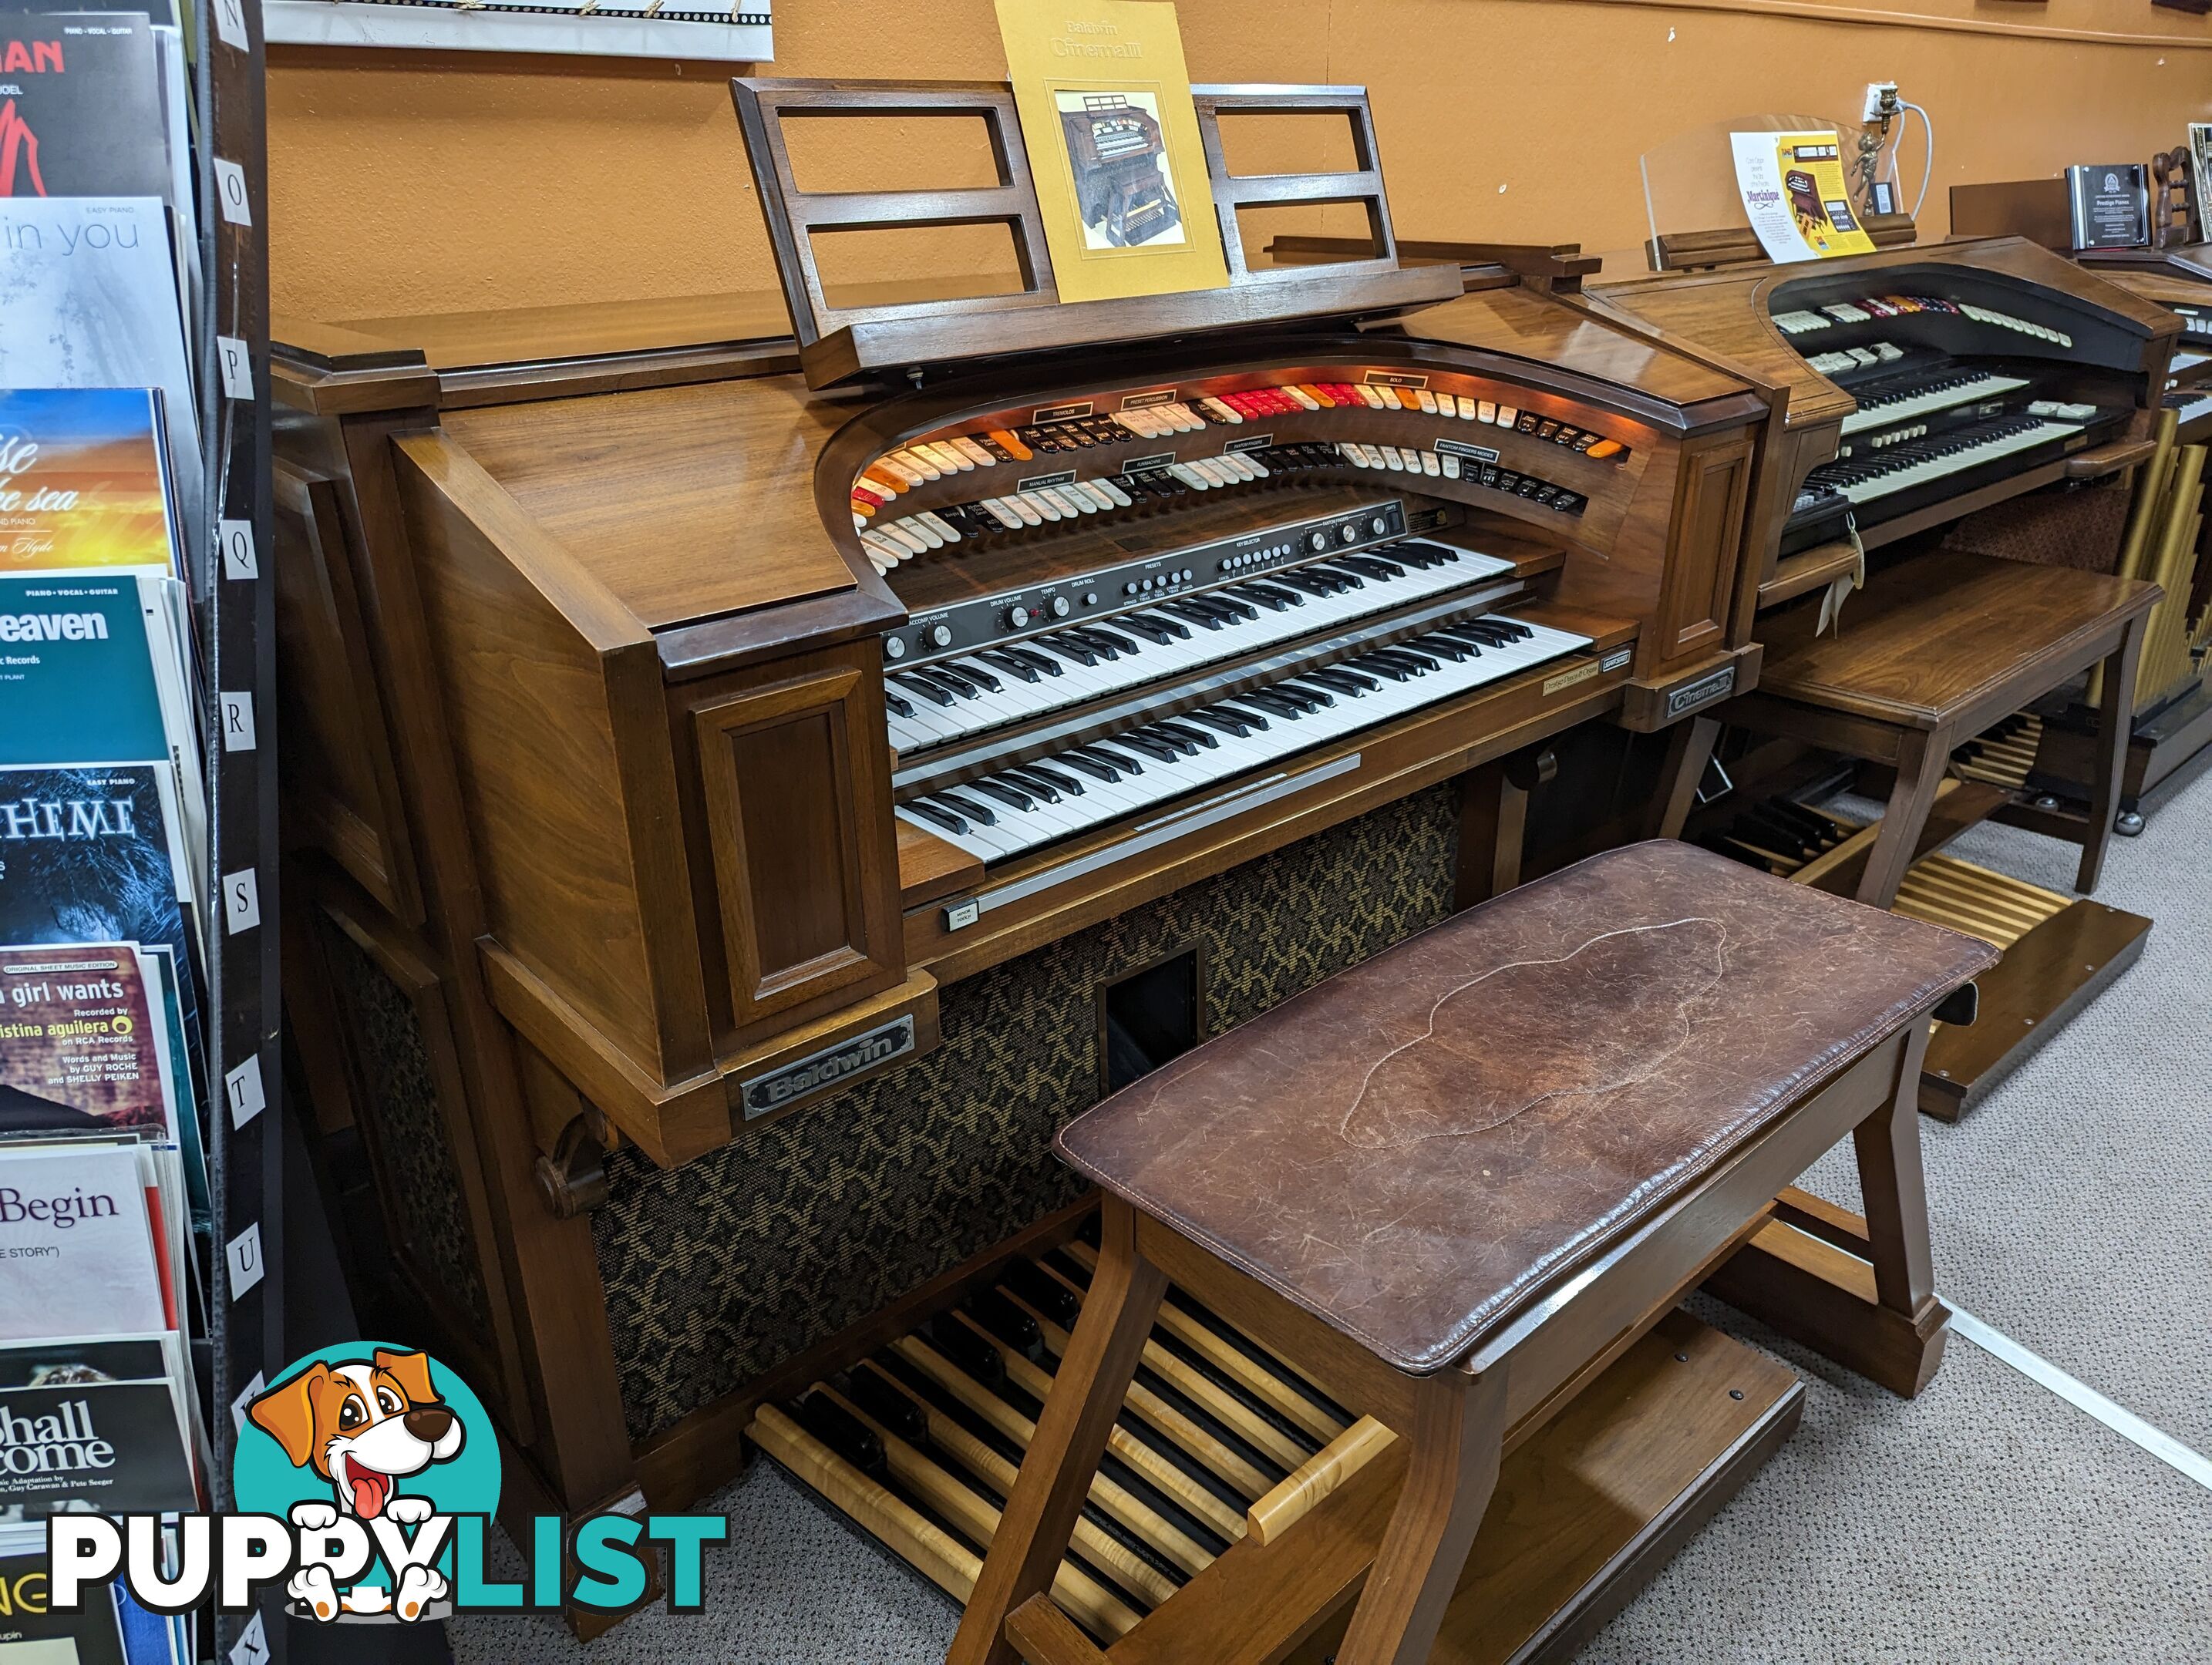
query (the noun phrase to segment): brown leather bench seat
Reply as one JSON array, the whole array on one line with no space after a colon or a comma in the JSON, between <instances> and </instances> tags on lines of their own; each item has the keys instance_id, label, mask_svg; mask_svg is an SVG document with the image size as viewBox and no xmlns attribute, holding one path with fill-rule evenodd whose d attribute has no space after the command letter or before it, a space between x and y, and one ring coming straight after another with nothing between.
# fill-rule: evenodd
<instances>
[{"instance_id":1,"label":"brown leather bench seat","mask_svg":"<svg viewBox=\"0 0 2212 1665\"><path fill-rule=\"evenodd\" d=\"M1793 885L1679 842L1650 842L1595 857L1452 918L1170 1064L1068 1125L1058 1148L1079 1171L1410 1373L1434 1371L1635 1231L1786 1109L1996 957L1978 940Z\"/></svg>"}]
</instances>

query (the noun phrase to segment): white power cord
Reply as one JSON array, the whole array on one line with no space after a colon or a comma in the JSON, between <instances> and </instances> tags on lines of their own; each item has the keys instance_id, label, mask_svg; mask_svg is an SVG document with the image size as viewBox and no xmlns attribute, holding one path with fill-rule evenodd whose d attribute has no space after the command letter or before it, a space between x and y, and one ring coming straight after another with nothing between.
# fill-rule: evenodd
<instances>
[{"instance_id":1,"label":"white power cord","mask_svg":"<svg viewBox=\"0 0 2212 1665\"><path fill-rule=\"evenodd\" d=\"M1925 143L1924 147L1923 178L1912 211L1912 217L1917 221L1932 179L1934 143L1932 119L1923 106L1899 99L1899 109L1917 113L1923 121ZM1896 173L1895 156L1901 149L1904 134L1903 119L1899 117L1897 138L1893 151L1893 176Z\"/></svg>"}]
</instances>

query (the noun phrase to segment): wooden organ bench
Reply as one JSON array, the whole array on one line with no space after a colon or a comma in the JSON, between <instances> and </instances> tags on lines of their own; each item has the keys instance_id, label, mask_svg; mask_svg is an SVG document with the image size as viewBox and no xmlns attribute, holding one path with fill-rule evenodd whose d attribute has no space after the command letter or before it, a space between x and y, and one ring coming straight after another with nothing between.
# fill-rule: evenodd
<instances>
[{"instance_id":1,"label":"wooden organ bench","mask_svg":"<svg viewBox=\"0 0 2212 1665\"><path fill-rule=\"evenodd\" d=\"M1107 1194L1097 1268L951 1652L952 1665L1336 1661L1341 1665L1525 1657L1524 1644L1563 1639L1562 1614L1525 1599L1547 1558L1497 1543L1469 1562L1489 1511L1511 1512L1501 1468L1701 1282L1901 1395L1917 1394L1940 1363L1947 1312L1935 1294L1913 1100L1929 1016L1996 957L1977 940L1794 887L1680 844L1651 842L1592 859L1449 921L1182 1058L1071 1123L1056 1148ZM1279 1355L1295 1356L1330 1397L1369 1413L1250 1510L1242 1540L1103 1649L1048 1594L1170 1282ZM1838 1212L1783 1188L1846 1133L1854 1139L1868 1211L1848 1272L1832 1282ZM1814 1253L1774 1249L1776 1237L1804 1236ZM1617 1522L1626 1548L1645 1522Z\"/></svg>"},{"instance_id":2,"label":"wooden organ bench","mask_svg":"<svg viewBox=\"0 0 2212 1665\"><path fill-rule=\"evenodd\" d=\"M1953 550L1938 550L1886 570L1850 607L1848 624L1827 635L1815 632L1814 615L1802 608L1774 620L1763 688L1729 706L1727 720L1756 731L1784 735L1894 768L1897 774L1887 814L1856 885L1857 899L1886 908L1896 899L1956 747L2094 665L2104 665L2096 771L2075 888L2094 890L2116 812L2144 620L2160 594L2156 584L2066 568L2030 565Z\"/></svg>"}]
</instances>

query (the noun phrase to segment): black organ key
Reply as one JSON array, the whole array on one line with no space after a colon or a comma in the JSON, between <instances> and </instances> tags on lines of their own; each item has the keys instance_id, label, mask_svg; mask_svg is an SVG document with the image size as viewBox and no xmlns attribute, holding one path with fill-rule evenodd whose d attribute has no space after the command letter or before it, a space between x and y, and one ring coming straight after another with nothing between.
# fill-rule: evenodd
<instances>
[{"instance_id":1,"label":"black organ key","mask_svg":"<svg viewBox=\"0 0 2212 1665\"><path fill-rule=\"evenodd\" d=\"M990 796L1009 807L1026 811L1036 808L1034 799L1012 785L996 779L984 779L969 783L969 789Z\"/></svg>"},{"instance_id":2,"label":"black organ key","mask_svg":"<svg viewBox=\"0 0 2212 1665\"><path fill-rule=\"evenodd\" d=\"M1082 750L1085 755L1097 757L1121 772L1133 775L1142 775L1145 768L1136 756L1130 756L1100 743L1094 743Z\"/></svg>"},{"instance_id":3,"label":"black organ key","mask_svg":"<svg viewBox=\"0 0 2212 1665\"><path fill-rule=\"evenodd\" d=\"M940 664L917 669L912 675L927 680L957 697L963 698L974 697L981 691L979 685L970 682L957 671Z\"/></svg>"},{"instance_id":4,"label":"black organ key","mask_svg":"<svg viewBox=\"0 0 2212 1665\"><path fill-rule=\"evenodd\" d=\"M1078 750L1061 754L1055 759L1056 763L1092 776L1096 780L1110 784L1121 779L1121 772L1089 753Z\"/></svg>"},{"instance_id":5,"label":"black organ key","mask_svg":"<svg viewBox=\"0 0 2212 1665\"><path fill-rule=\"evenodd\" d=\"M950 708L954 702L952 696L911 672L896 676L893 678L902 688L928 700L938 706Z\"/></svg>"},{"instance_id":6,"label":"black organ key","mask_svg":"<svg viewBox=\"0 0 2212 1665\"><path fill-rule=\"evenodd\" d=\"M1101 641L1117 652L1133 655L1139 652L1137 642L1099 625L1089 625L1083 628L1085 635Z\"/></svg>"},{"instance_id":7,"label":"black organ key","mask_svg":"<svg viewBox=\"0 0 2212 1665\"><path fill-rule=\"evenodd\" d=\"M969 822L951 810L940 807L927 799L916 798L902 805L947 831L964 835L969 829Z\"/></svg>"},{"instance_id":8,"label":"black organ key","mask_svg":"<svg viewBox=\"0 0 2212 1665\"><path fill-rule=\"evenodd\" d=\"M1239 598L1232 591L1220 591L1204 599L1215 605L1229 611L1237 617L1249 622L1256 621L1260 616L1257 608L1251 604Z\"/></svg>"},{"instance_id":9,"label":"black organ key","mask_svg":"<svg viewBox=\"0 0 2212 1665\"><path fill-rule=\"evenodd\" d=\"M955 813L988 826L996 825L997 815L985 805L972 799L958 795L950 791L941 791L936 794L936 801Z\"/></svg>"},{"instance_id":10,"label":"black organ key","mask_svg":"<svg viewBox=\"0 0 2212 1665\"><path fill-rule=\"evenodd\" d=\"M1192 606L1188 601L1171 601L1160 604L1160 610L1210 630L1218 630L1223 628L1223 622L1209 613Z\"/></svg>"},{"instance_id":11,"label":"black organ key","mask_svg":"<svg viewBox=\"0 0 2212 1665\"><path fill-rule=\"evenodd\" d=\"M1178 721L1163 720L1153 725L1154 729L1175 738L1212 749L1219 744L1215 737L1200 727L1182 724Z\"/></svg>"},{"instance_id":12,"label":"black organ key","mask_svg":"<svg viewBox=\"0 0 2212 1665\"><path fill-rule=\"evenodd\" d=\"M1383 580L1404 577L1406 568L1393 562L1374 555L1356 555L1339 557L1338 564L1370 577Z\"/></svg>"},{"instance_id":13,"label":"black organ key","mask_svg":"<svg viewBox=\"0 0 2212 1665\"><path fill-rule=\"evenodd\" d=\"M1327 685L1344 687L1355 695L1373 690L1380 687L1380 683L1343 663L1306 673L1310 678L1324 681Z\"/></svg>"},{"instance_id":14,"label":"black organ key","mask_svg":"<svg viewBox=\"0 0 2212 1665\"><path fill-rule=\"evenodd\" d=\"M1085 790L1080 781L1054 768L1048 768L1045 764L1034 763L1022 766L1021 774L1034 777L1062 792L1077 796L1082 796Z\"/></svg>"},{"instance_id":15,"label":"black organ key","mask_svg":"<svg viewBox=\"0 0 2212 1665\"><path fill-rule=\"evenodd\" d=\"M1142 730L1118 733L1115 738L1116 746L1134 750L1159 763L1172 763L1178 754L1176 748Z\"/></svg>"},{"instance_id":16,"label":"black organ key","mask_svg":"<svg viewBox=\"0 0 2212 1665\"><path fill-rule=\"evenodd\" d=\"M1062 633L1042 640L1044 646L1087 668L1096 666L1101 655L1085 642Z\"/></svg>"},{"instance_id":17,"label":"black organ key","mask_svg":"<svg viewBox=\"0 0 2212 1665\"><path fill-rule=\"evenodd\" d=\"M1251 726L1222 711L1207 708L1186 714L1186 720L1194 725L1204 725L1240 738L1248 738L1252 732Z\"/></svg>"},{"instance_id":18,"label":"black organ key","mask_svg":"<svg viewBox=\"0 0 2212 1665\"><path fill-rule=\"evenodd\" d=\"M1117 628L1127 629L1160 646L1170 645L1176 638L1167 629L1140 614L1124 614L1115 618Z\"/></svg>"}]
</instances>

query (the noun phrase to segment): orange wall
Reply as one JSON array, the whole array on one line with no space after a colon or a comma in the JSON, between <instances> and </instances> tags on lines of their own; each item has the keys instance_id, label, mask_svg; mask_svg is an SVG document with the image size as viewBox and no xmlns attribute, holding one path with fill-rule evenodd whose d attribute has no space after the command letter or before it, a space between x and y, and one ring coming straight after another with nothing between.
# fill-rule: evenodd
<instances>
[{"instance_id":1,"label":"orange wall","mask_svg":"<svg viewBox=\"0 0 2212 1665\"><path fill-rule=\"evenodd\" d=\"M1577 241L1596 251L1632 247L1644 235L1638 153L1682 131L1752 110L1856 112L1868 79L1893 78L1938 121L1937 175L1923 217L1926 235L1943 234L1948 184L2047 175L2070 162L2136 159L2181 141L2185 120L2212 118L2212 21L2124 0L1182 0L1181 16L1189 66L1197 80L1361 82L1370 88L1400 234ZM278 50L269 75L273 301L278 315L323 320L771 288L775 278L726 85L729 66ZM838 0L777 0L775 75L996 78L1004 73L990 0L941 0L927 9ZM1905 145L1906 189L1917 190L1917 123Z\"/></svg>"}]
</instances>

